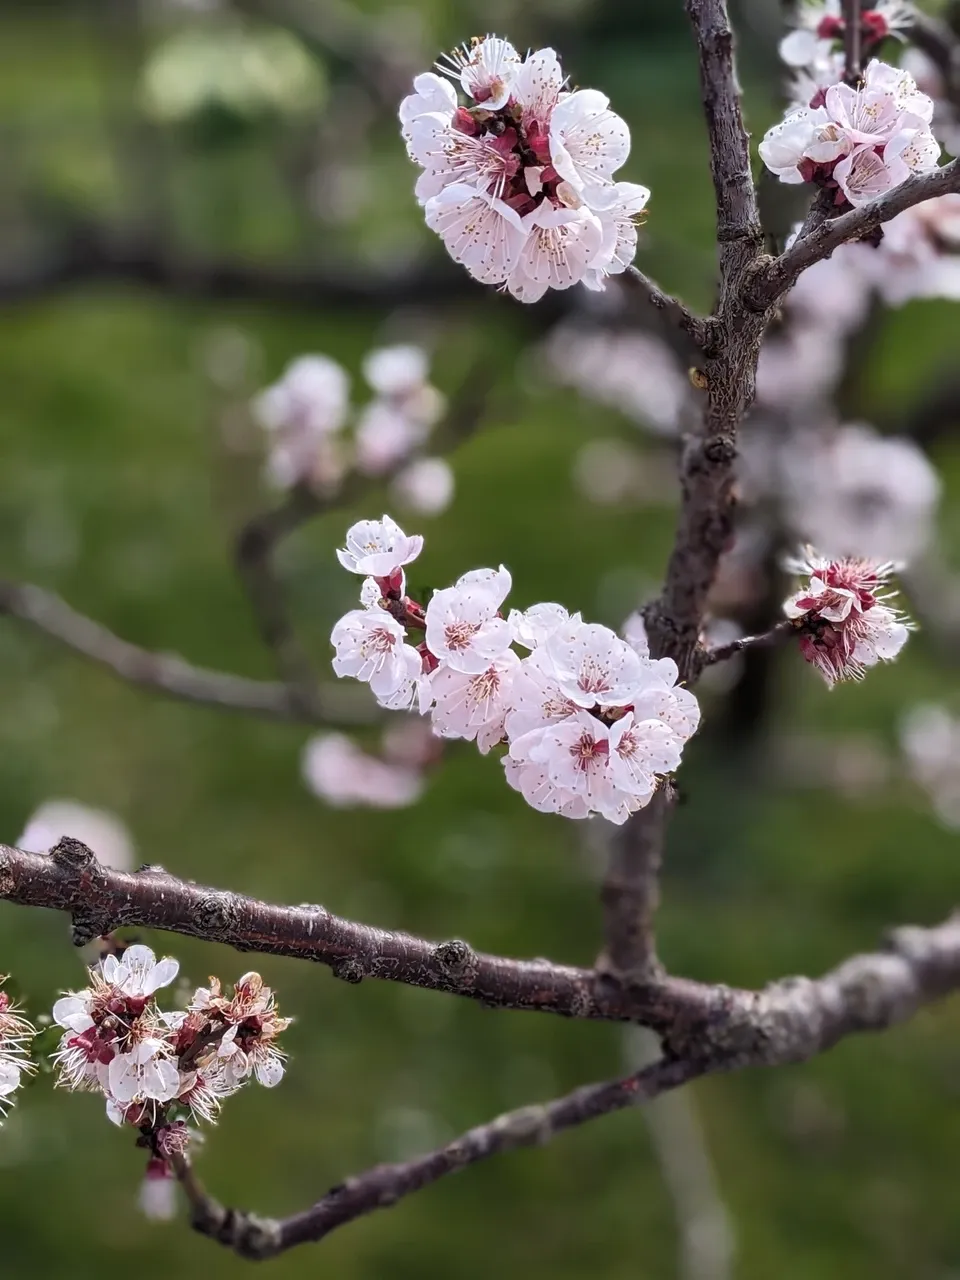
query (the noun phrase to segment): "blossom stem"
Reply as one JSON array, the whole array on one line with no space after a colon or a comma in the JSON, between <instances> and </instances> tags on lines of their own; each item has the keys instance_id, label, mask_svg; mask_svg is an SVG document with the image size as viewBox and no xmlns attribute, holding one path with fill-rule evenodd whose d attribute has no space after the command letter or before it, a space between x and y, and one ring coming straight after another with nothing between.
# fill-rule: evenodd
<instances>
[{"instance_id":1,"label":"blossom stem","mask_svg":"<svg viewBox=\"0 0 960 1280\"><path fill-rule=\"evenodd\" d=\"M850 85L855 85L860 78L862 67L862 35L861 0L842 0L844 27L844 81Z\"/></svg>"}]
</instances>

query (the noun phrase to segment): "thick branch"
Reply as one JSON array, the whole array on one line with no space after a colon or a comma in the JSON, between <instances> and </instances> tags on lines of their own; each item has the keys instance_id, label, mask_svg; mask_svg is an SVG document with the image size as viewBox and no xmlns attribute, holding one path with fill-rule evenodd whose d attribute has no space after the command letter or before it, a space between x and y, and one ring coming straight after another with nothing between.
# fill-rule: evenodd
<instances>
[{"instance_id":1,"label":"thick branch","mask_svg":"<svg viewBox=\"0 0 960 1280\"><path fill-rule=\"evenodd\" d=\"M861 239L879 226L919 203L948 193L960 191L960 159L955 159L946 165L927 173L912 176L886 194L837 217L826 221L808 234L800 237L780 256L755 275L745 295L750 306L763 308L772 305L793 285L804 270L831 255L835 249L846 242Z\"/></svg>"},{"instance_id":2,"label":"thick branch","mask_svg":"<svg viewBox=\"0 0 960 1280\"><path fill-rule=\"evenodd\" d=\"M192 1226L251 1261L272 1257L300 1244L320 1241L335 1229L378 1209L392 1207L402 1198L472 1164L515 1149L545 1144L566 1130L627 1107L639 1105L702 1074L703 1067L687 1062L662 1060L626 1078L586 1086L556 1100L511 1111L466 1132L444 1146L421 1157L399 1163L377 1165L331 1189L321 1200L305 1211L280 1220L268 1220L224 1207L207 1194L191 1166L181 1159L174 1165L191 1205Z\"/></svg>"},{"instance_id":3,"label":"thick branch","mask_svg":"<svg viewBox=\"0 0 960 1280\"><path fill-rule=\"evenodd\" d=\"M657 957L654 930L654 918L660 899L659 878L666 825L676 797L672 784L666 783L648 804L612 833L610 844L610 862L601 893L604 915L605 948L597 963L597 969L628 982L653 983L663 976L663 970Z\"/></svg>"},{"instance_id":4,"label":"thick branch","mask_svg":"<svg viewBox=\"0 0 960 1280\"><path fill-rule=\"evenodd\" d=\"M372 708L345 695L335 684L321 691L316 706L308 712L296 699L293 692L286 684L256 680L193 666L176 655L151 652L122 639L97 622L73 610L62 598L37 586L0 580L0 612L25 622L79 654L108 669L126 681L189 702L277 718L319 724L357 724L371 717Z\"/></svg>"},{"instance_id":5,"label":"thick branch","mask_svg":"<svg viewBox=\"0 0 960 1280\"><path fill-rule=\"evenodd\" d=\"M51 855L37 855L0 844L0 899L27 906L51 908L72 914L75 941L83 943L123 926L143 926L222 943L241 950L283 955L326 964L340 979L355 983L369 977L460 995L493 1007L550 1012L569 1017L617 1020L640 1019L657 1029L675 1024L678 1010L707 1021L714 998L711 988L676 978L629 990L591 971L540 960L516 960L479 953L459 939L439 943L346 920L318 905L280 906L181 880L155 867L130 875L100 865L88 848L65 839Z\"/></svg>"}]
</instances>

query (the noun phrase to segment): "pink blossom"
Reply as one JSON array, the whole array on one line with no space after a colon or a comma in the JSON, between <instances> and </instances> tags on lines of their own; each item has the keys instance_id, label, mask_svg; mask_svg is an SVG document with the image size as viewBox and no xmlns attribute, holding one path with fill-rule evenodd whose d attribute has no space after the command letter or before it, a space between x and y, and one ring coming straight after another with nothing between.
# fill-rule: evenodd
<instances>
[{"instance_id":1,"label":"pink blossom","mask_svg":"<svg viewBox=\"0 0 960 1280\"><path fill-rule=\"evenodd\" d=\"M801 623L800 648L805 659L817 668L829 687L842 680L861 680L868 668L896 657L906 642L912 623L886 602L891 597L880 594L892 575L894 566L861 559L829 560L809 550L805 559L790 566L808 578L802 587L783 604L786 617Z\"/></svg>"}]
</instances>

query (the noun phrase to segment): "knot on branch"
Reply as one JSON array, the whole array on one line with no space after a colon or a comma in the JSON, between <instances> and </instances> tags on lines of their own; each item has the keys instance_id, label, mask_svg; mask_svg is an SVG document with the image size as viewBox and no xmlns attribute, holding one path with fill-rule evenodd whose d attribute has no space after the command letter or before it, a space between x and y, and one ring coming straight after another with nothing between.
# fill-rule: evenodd
<instances>
[{"instance_id":1,"label":"knot on branch","mask_svg":"<svg viewBox=\"0 0 960 1280\"><path fill-rule=\"evenodd\" d=\"M726 434L710 438L706 441L703 448L703 455L706 461L713 466L727 467L734 462L737 456L737 451L734 439Z\"/></svg>"},{"instance_id":2,"label":"knot on branch","mask_svg":"<svg viewBox=\"0 0 960 1280\"><path fill-rule=\"evenodd\" d=\"M351 984L359 984L365 976L365 969L362 961L354 957L345 957L331 964L331 971L334 977Z\"/></svg>"},{"instance_id":3,"label":"knot on branch","mask_svg":"<svg viewBox=\"0 0 960 1280\"><path fill-rule=\"evenodd\" d=\"M232 1250L240 1256L249 1260L260 1261L275 1255L283 1249L280 1223L273 1219L263 1218L253 1214L218 1206L213 1213L207 1205L195 1210L192 1220L194 1229Z\"/></svg>"},{"instance_id":4,"label":"knot on branch","mask_svg":"<svg viewBox=\"0 0 960 1280\"><path fill-rule=\"evenodd\" d=\"M94 852L82 842L69 836L62 836L58 842L51 850L49 855L53 862L67 870L79 872L85 871L98 865Z\"/></svg>"},{"instance_id":5,"label":"knot on branch","mask_svg":"<svg viewBox=\"0 0 960 1280\"><path fill-rule=\"evenodd\" d=\"M201 936L212 937L229 933L237 926L239 919L239 911L236 903L231 894L225 893L211 892L204 895L195 908L194 923Z\"/></svg>"},{"instance_id":6,"label":"knot on branch","mask_svg":"<svg viewBox=\"0 0 960 1280\"><path fill-rule=\"evenodd\" d=\"M434 950L433 959L441 973L450 980L462 983L466 980L475 978L478 970L478 963L476 955L468 943L457 938L439 943Z\"/></svg>"},{"instance_id":7,"label":"knot on branch","mask_svg":"<svg viewBox=\"0 0 960 1280\"><path fill-rule=\"evenodd\" d=\"M8 897L14 891L15 885L15 878L12 869L9 855L4 851L0 849L0 898Z\"/></svg>"},{"instance_id":8,"label":"knot on branch","mask_svg":"<svg viewBox=\"0 0 960 1280\"><path fill-rule=\"evenodd\" d=\"M552 1134L552 1126L547 1108L541 1105L530 1105L508 1113L500 1117L492 1127L495 1133L502 1136L505 1149L515 1146L543 1145L550 1141Z\"/></svg>"}]
</instances>

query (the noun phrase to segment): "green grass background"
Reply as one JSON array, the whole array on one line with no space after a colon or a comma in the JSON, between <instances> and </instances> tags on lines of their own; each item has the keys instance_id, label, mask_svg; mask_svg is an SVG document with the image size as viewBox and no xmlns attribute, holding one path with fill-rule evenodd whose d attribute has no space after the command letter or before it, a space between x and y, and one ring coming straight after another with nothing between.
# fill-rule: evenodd
<instances>
[{"instance_id":1,"label":"green grass background","mask_svg":"<svg viewBox=\"0 0 960 1280\"><path fill-rule=\"evenodd\" d=\"M140 857L182 875L285 902L317 901L344 915L500 952L590 964L600 938L595 875L580 826L535 813L504 785L497 760L451 749L418 806L402 813L331 812L303 790L297 761L308 731L181 705L127 687L8 620L0 623L0 835L12 840L37 802L62 794L117 811L134 831ZM302 350L327 351L357 375L362 354L406 317L185 302L103 286L0 311L1 572L48 586L128 639L240 673L271 675L230 562L230 537L258 501L253 456L226 457L217 429L217 404L197 357L216 332L239 329L260 349L265 378ZM746 1280L949 1280L960 1275L956 1172L960 1131L960 1006L948 1003L881 1037L852 1039L811 1065L707 1081L692 1090L738 1239L735 1275ZM275 1093L251 1088L229 1103L201 1158L203 1176L222 1200L268 1214L300 1209L350 1172L415 1151L508 1109L623 1069L621 1029L483 1009L448 997L371 982L347 987L323 969L265 957L260 967L296 1021L289 1033L290 1074ZM671 832L661 922L662 952L671 969L707 980L756 985L788 973L816 973L900 922L935 922L960 895L957 836L940 828L905 782L863 801L792 787L763 767L764 751L737 757L707 731L692 747L683 773L688 802ZM437 382L453 392L466 347L482 349L496 387L496 420L454 456L458 500L442 518L418 522L427 539L417 578L441 585L471 566L508 563L517 605L554 598L614 626L664 567L673 517L661 508L592 507L572 487L571 461L586 438L637 433L613 413L531 385L520 361L530 317L505 302L434 318ZM328 1274L343 1280L658 1278L677 1275L674 1219L639 1112L602 1120L549 1146L487 1163L265 1266L279 1280ZM135 1209L143 1155L105 1121L98 1099L57 1094L42 1077L0 1133L0 1254L4 1276L99 1280L105 1275L227 1277L245 1265L178 1225L148 1225ZM520 44L554 38L580 83L601 85L631 122L635 140L629 173L654 189L642 266L701 306L712 291L711 206L692 50L676 6L665 1L628 16L612 3L574 19L557 6L520 12L511 31ZM0 111L12 141L4 200L12 246L46 220L122 214L129 196L103 139L104 88L128 83L104 54L88 12L56 4L0 10ZM218 151L176 155L177 225L186 244L281 260L298 237L317 258L349 251L377 262L429 245L408 191L412 178L386 115L375 127L377 202L346 228L303 223L276 177L270 133ZM897 665L830 696L797 660L782 664L773 728L864 735L893 750L898 715L915 700L956 692L956 677L920 634ZM957 312L931 302L889 316L854 391L857 412L890 428L954 356ZM327 631L352 594L332 555L349 519L383 509L378 491L359 508L319 519L285 548L282 563L298 620L320 667L328 661ZM62 917L0 908L0 971L11 971L35 1013L83 976ZM237 977L250 960L223 949L156 935L193 979ZM762 66L763 22L745 40L748 98L756 132L773 119L776 96ZM438 48L487 25L487 18L424 0L417 7ZM942 521L948 553L959 551L960 449L948 440L937 448L947 485Z\"/></svg>"}]
</instances>

